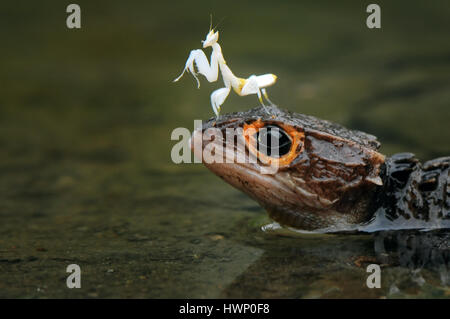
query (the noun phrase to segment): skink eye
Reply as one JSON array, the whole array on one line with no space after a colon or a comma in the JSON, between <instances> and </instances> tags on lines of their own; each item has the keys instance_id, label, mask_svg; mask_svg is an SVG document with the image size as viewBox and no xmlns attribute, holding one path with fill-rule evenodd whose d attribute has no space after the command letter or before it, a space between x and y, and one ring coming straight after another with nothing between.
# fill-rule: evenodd
<instances>
[{"instance_id":1,"label":"skink eye","mask_svg":"<svg viewBox=\"0 0 450 319\"><path fill-rule=\"evenodd\" d=\"M305 134L300 128L288 125L271 123L265 123L260 120L257 120L250 123L244 123L244 134L249 152L254 155L264 164L271 164L275 163L280 166L288 166L304 149Z\"/></svg>"},{"instance_id":2,"label":"skink eye","mask_svg":"<svg viewBox=\"0 0 450 319\"><path fill-rule=\"evenodd\" d=\"M268 156L275 158L279 158L289 153L292 145L292 141L290 137L284 130L277 126L271 125L262 128L255 134L255 138L257 142L258 151Z\"/></svg>"}]
</instances>

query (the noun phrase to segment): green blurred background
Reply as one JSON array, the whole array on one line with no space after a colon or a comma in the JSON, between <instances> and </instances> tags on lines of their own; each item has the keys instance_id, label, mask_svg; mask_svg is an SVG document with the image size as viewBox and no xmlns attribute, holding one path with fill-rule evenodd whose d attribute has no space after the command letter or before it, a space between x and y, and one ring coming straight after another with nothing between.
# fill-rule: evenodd
<instances>
[{"instance_id":1,"label":"green blurred background","mask_svg":"<svg viewBox=\"0 0 450 319\"><path fill-rule=\"evenodd\" d=\"M280 239L261 233L258 226L267 221L264 212L252 201L211 174L199 164L172 164L170 134L175 127L193 128L193 119L207 119L213 115L209 102L209 93L223 85L221 81L211 84L204 80L199 91L189 74L176 84L171 82L182 70L190 50L199 48L208 31L210 12L215 23L219 22L220 40L225 58L235 74L244 77L254 74L273 73L279 76L278 82L268 90L272 100L281 107L316 116L376 135L382 143L382 153L413 152L422 160L450 154L450 18L450 1L380 1L382 28L377 30L365 27L367 1L210 1L77 1L81 8L82 29L67 29L66 22L68 1L1 1L0 13L0 297L371 297L385 297L389 291L369 291L360 287L365 277L365 271L347 266L346 261L329 260L324 245L331 245L327 239ZM83 271L83 289L70 290L65 287L65 267L70 263L79 263ZM256 96L238 97L232 92L223 107L223 113L247 109L258 105ZM312 255L298 253L293 247L312 247ZM357 246L366 240L354 240L355 255L368 248ZM413 293L425 295L447 293L418 289ZM335 242L353 242L347 238Z\"/></svg>"}]
</instances>

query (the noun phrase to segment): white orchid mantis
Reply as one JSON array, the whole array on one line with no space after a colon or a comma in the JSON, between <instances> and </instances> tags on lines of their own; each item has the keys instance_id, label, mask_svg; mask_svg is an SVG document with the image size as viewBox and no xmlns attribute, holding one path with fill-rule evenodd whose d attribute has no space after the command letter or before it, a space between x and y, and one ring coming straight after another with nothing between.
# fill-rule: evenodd
<instances>
[{"instance_id":1,"label":"white orchid mantis","mask_svg":"<svg viewBox=\"0 0 450 319\"><path fill-rule=\"evenodd\" d=\"M218 43L219 33L210 28L210 30L202 44L203 48L212 47L211 61L210 65L204 52L200 49L192 50L188 58L183 71L174 81L178 81L186 71L190 72L196 80L199 88L200 84L195 67L196 66L199 74L203 74L209 82L213 82L217 81L219 68L221 72L225 87L214 91L211 95L211 104L214 112L218 118L220 113L221 107L231 90L232 87L236 93L241 96L256 94L261 104L264 106L262 95L269 103L273 104L269 99L265 88L271 86L276 82L277 78L274 74L266 74L257 76L253 75L246 79L236 77L227 65L222 53L221 47Z\"/></svg>"}]
</instances>

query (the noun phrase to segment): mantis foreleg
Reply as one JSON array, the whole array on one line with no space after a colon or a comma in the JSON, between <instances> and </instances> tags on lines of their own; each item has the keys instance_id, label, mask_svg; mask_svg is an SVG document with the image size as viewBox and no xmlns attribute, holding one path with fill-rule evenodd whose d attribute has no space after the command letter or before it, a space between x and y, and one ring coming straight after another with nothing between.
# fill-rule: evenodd
<instances>
[{"instance_id":1,"label":"mantis foreleg","mask_svg":"<svg viewBox=\"0 0 450 319\"><path fill-rule=\"evenodd\" d=\"M208 59L204 53L200 48L196 50L192 50L185 65L183 72L173 81L175 82L179 80L183 76L185 71L189 72L193 75L197 82L198 87L200 87L200 82L197 77L194 65L197 66L198 72L199 73L205 76L205 77L209 82L213 82L217 81L218 77L218 69L219 71L218 59L214 51L211 55L211 64L208 63Z\"/></svg>"}]
</instances>

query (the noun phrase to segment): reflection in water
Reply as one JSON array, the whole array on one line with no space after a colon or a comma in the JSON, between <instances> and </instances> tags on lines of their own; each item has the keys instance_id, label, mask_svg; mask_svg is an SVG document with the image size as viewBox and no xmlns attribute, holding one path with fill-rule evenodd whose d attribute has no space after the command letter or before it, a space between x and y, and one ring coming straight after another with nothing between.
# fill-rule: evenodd
<instances>
[{"instance_id":1,"label":"reflection in water","mask_svg":"<svg viewBox=\"0 0 450 319\"><path fill-rule=\"evenodd\" d=\"M380 232L374 235L374 249L379 262L386 264L396 264L409 270L416 281L421 285L427 281L420 274L422 269L427 269L435 271L439 273L441 284L446 287L450 284L449 277L450 242L450 233L446 230L425 232L417 231L386 231Z\"/></svg>"},{"instance_id":2,"label":"reflection in water","mask_svg":"<svg viewBox=\"0 0 450 319\"><path fill-rule=\"evenodd\" d=\"M377 298L431 297L444 298L449 294L449 260L450 248L448 231L437 231L423 232L411 230L407 231L384 231L371 234L335 235L301 235L278 230L268 234L267 231L261 239L258 235L250 241L244 240L246 245L256 246L264 251L260 258L253 263L248 269L234 280L223 292L224 297L238 298L248 296L259 298ZM381 268L381 289L369 289L366 285L366 280L369 275L366 270L368 264L379 264Z\"/></svg>"}]
</instances>

